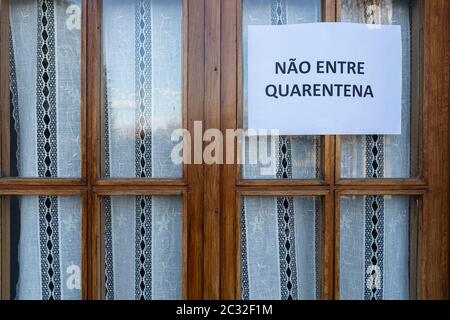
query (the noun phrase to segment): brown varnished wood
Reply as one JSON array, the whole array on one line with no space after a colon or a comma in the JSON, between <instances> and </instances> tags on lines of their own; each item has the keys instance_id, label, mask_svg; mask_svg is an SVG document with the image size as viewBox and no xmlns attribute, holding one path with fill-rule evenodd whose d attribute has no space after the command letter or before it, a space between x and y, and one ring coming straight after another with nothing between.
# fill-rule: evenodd
<instances>
[{"instance_id":1,"label":"brown varnished wood","mask_svg":"<svg viewBox=\"0 0 450 320\"><path fill-rule=\"evenodd\" d=\"M43 186L41 187L36 187L32 189L30 188L21 188L23 189L15 188L0 188L0 195L7 195L16 196L14 195L21 196L21 195L28 196L50 195L59 196L70 196L79 195L83 192L86 192L88 189L84 187L82 188L76 187L78 188L48 188Z\"/></svg>"},{"instance_id":2,"label":"brown varnished wood","mask_svg":"<svg viewBox=\"0 0 450 320\"><path fill-rule=\"evenodd\" d=\"M85 162L88 164L87 173L87 186L89 192L87 198L87 227L88 233L87 238L88 252L87 275L88 281L87 291L86 293L89 300L97 300L101 298L102 288L100 279L103 268L100 268L99 255L100 251L98 247L100 231L100 214L96 197L92 192L92 188L95 181L99 165L97 164L98 154L96 148L99 143L97 136L97 131L98 125L96 120L99 106L100 108L100 74L101 70L100 43L101 39L100 32L101 0L88 1L85 5L87 18L86 25L87 32L86 49L86 58L87 56L86 69L87 78L86 85L87 109L87 149Z\"/></svg>"},{"instance_id":3,"label":"brown varnished wood","mask_svg":"<svg viewBox=\"0 0 450 320\"><path fill-rule=\"evenodd\" d=\"M195 121L203 121L204 117L205 81L205 43L204 39L205 31L205 0L189 0L187 3L188 8L187 13L187 30L188 34L187 47L187 75L188 96L187 100L188 130L193 134ZM187 297L190 299L203 299L203 269L204 265L203 242L203 215L204 193L204 170L203 165L190 165L187 170L187 180L190 187L188 195L188 262L187 269L189 273L189 277L187 287ZM192 139L192 150L194 150L194 139Z\"/></svg>"},{"instance_id":4,"label":"brown varnished wood","mask_svg":"<svg viewBox=\"0 0 450 320\"><path fill-rule=\"evenodd\" d=\"M220 256L219 247L220 243L221 189L221 160L216 153L218 163L205 165L204 170L204 188L207 192L204 193L204 257L204 289L203 298L209 300L216 300L220 298ZM221 77L220 63L221 56L220 52L221 22L221 0L207 0L205 3L205 45L207 54L205 56L205 93L204 126L205 130L212 129L220 129L221 125L221 113L220 107L221 97L220 93ZM219 149L223 149L222 144Z\"/></svg>"},{"instance_id":5,"label":"brown varnished wood","mask_svg":"<svg viewBox=\"0 0 450 320\"><path fill-rule=\"evenodd\" d=\"M104 230L101 203L102 196L133 195L176 195L184 197L183 220L183 297L187 299L240 299L240 196L315 196L323 198L323 231L324 241L321 256L323 275L323 299L339 299L339 263L340 197L346 195L388 195L411 196L412 201L419 201L419 206L411 214L411 244L419 243L417 249L411 251L411 279L420 278L418 283L411 281L411 297L422 299L449 299L449 205L450 191L449 170L450 134L449 130L450 48L450 4L448 0L416 1L413 6L412 23L413 44L412 133L412 179L390 179L373 181L362 179L348 180L340 178L340 139L330 136L322 138L321 164L323 176L316 180L298 181L242 181L239 165L183 165L183 179L138 181L133 179L106 180L101 178L103 152L101 132L103 127L101 108L102 84L101 39L101 1L83 1L81 118L82 122L82 179L0 179L0 196L2 196L1 259L2 299L9 298L9 215L8 196L38 195L81 196L83 201L82 247L83 263L83 299L104 299ZM192 134L195 121L204 121L204 128L236 129L243 127L242 0L184 0L184 125ZM1 146L2 176L9 177L9 55L7 46L3 46L0 52L1 68ZM324 21L340 21L340 0L323 0L322 12ZM3 0L0 32L3 40L9 38L8 1Z\"/></svg>"},{"instance_id":6,"label":"brown varnished wood","mask_svg":"<svg viewBox=\"0 0 450 320\"><path fill-rule=\"evenodd\" d=\"M421 244L417 254L412 252L420 261L422 268L417 272L421 281L419 297L448 297L448 218L446 214L449 202L445 200L448 193L448 90L449 84L448 73L448 32L441 32L448 30L448 22L444 23L444 16L449 20L448 6L444 1L428 2L426 10L422 11L421 6L425 2L417 1L413 7L413 76L414 85L412 92L412 144L415 148L412 154L412 179L388 179L375 181L363 179L346 180L340 178L340 138L324 137L323 166L324 180L291 182L266 181L249 181L241 180L240 169L230 170L235 172L233 180L228 174L223 176L224 185L229 189L235 180L235 189L239 192L235 201L235 214L233 219L226 217L221 220L225 222L222 229L225 235L237 239L234 245L222 244L222 248L229 248L224 255L235 257L235 263L225 263L222 272L222 297L231 297L235 291L235 298L239 298L239 232L240 202L238 198L241 194L270 196L277 195L294 195L302 192L319 195L323 192L330 192L336 196L325 196L325 239L324 298L338 298L339 269L338 265L339 253L339 197L343 195L400 195L416 197L421 203L424 199L421 213L412 213L419 216L418 229L426 228L426 232L417 234ZM237 1L235 9L233 3L223 6L225 21L222 28L233 28L233 10L237 11L236 31L237 49L233 48L232 40L222 39L222 47L227 58L222 58L222 63L230 73L222 84L222 90L228 92L226 110L223 103L222 114L233 114L234 110L233 98L237 100L236 122L238 128L243 126L242 117L242 14L241 1ZM323 14L325 21L340 21L340 0L324 1ZM424 241L432 244L432 248L425 256L434 262L423 260ZM236 275L234 291L226 275L231 269ZM427 275L433 278L432 285L423 281L424 269L433 271ZM428 19L428 28L423 29L417 22ZM233 78L232 71L237 73L237 88L233 89ZM422 57L435 68L430 71L422 62ZM426 119L430 117L429 126L434 126L430 135L428 132ZM441 77L438 82L433 72L437 71L438 65L442 66L437 75ZM421 150L433 150L433 156L423 154ZM430 40L429 47L421 39L427 36ZM235 59L237 67L229 66ZM444 238L439 241L435 231ZM440 16L433 13L439 7ZM428 109L421 107L428 102ZM233 125L233 119L226 122Z\"/></svg>"},{"instance_id":7,"label":"brown varnished wood","mask_svg":"<svg viewBox=\"0 0 450 320\"><path fill-rule=\"evenodd\" d=\"M0 180L0 187L5 187L18 188L40 186L51 186L56 188L61 187L73 187L77 186L80 187L88 185L80 180L72 179L51 179L29 178L5 178Z\"/></svg>"},{"instance_id":8,"label":"brown varnished wood","mask_svg":"<svg viewBox=\"0 0 450 320\"><path fill-rule=\"evenodd\" d=\"M335 223L334 216L335 209L334 204L335 173L336 153L336 136L321 137L324 144L322 147L322 161L321 166L325 181L329 188L330 192L325 195L322 199L323 203L323 223L322 227L323 237L323 250L319 250L322 263L321 268L323 275L322 288L318 288L322 293L322 299L331 300L334 298L334 287L333 283L334 277L334 261L335 257L334 246L334 227ZM327 0L322 2L322 20L326 22L335 22L337 19L337 0Z\"/></svg>"},{"instance_id":9,"label":"brown varnished wood","mask_svg":"<svg viewBox=\"0 0 450 320\"><path fill-rule=\"evenodd\" d=\"M237 291L238 284L236 277L239 272L238 264L236 262L239 250L238 244L239 224L238 216L236 213L236 197L235 190L237 165L233 164L226 164L222 166L222 173L221 218L221 226L220 249L221 258L220 283L220 295L221 299L228 300L236 299L239 295ZM221 23L221 110L222 133L228 129L236 130L237 126L237 62L236 56L237 50L237 30L238 10L239 0L229 0L227 1L221 1L222 18ZM237 156L237 142L233 149L234 155L229 155L225 149L224 159L231 158L236 164ZM225 146L232 141L225 140Z\"/></svg>"},{"instance_id":10,"label":"brown varnished wood","mask_svg":"<svg viewBox=\"0 0 450 320\"><path fill-rule=\"evenodd\" d=\"M424 153L424 177L428 184L429 192L424 196L423 215L423 226L420 250L420 278L419 299L449 299L449 276L448 272L449 264L448 258L449 246L449 175L449 93L450 61L449 56L450 48L450 1L444 0L434 0L432 1L424 1L423 46L424 54L423 77L423 130L425 134L423 143Z\"/></svg>"},{"instance_id":11,"label":"brown varnished wood","mask_svg":"<svg viewBox=\"0 0 450 320\"><path fill-rule=\"evenodd\" d=\"M161 187L175 187L188 186L187 181L179 180L173 180L151 179L142 180L130 179L112 179L108 180L104 179L105 180L97 180L95 185L98 187L113 187L132 188L136 189L136 188L148 186Z\"/></svg>"}]
</instances>

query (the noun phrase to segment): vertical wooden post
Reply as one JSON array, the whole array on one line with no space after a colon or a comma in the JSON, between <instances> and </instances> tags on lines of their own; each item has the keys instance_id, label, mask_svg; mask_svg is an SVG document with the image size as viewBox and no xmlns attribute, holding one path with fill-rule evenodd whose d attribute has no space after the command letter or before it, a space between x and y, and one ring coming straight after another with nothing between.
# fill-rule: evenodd
<instances>
[{"instance_id":1,"label":"vertical wooden post","mask_svg":"<svg viewBox=\"0 0 450 320\"><path fill-rule=\"evenodd\" d=\"M204 268L204 299L211 300L216 300L220 298L220 220L221 210L220 205L221 201L221 163L205 164L204 171L204 212L204 253L205 257ZM220 106L221 98L220 94L221 86L220 54L221 28L221 0L207 0L205 3L205 46L207 54L205 56L205 122L204 126L205 130L221 128L221 114ZM216 149L216 160L221 161L220 157L218 153L223 154L223 143L216 141L220 146L220 151Z\"/></svg>"},{"instance_id":2,"label":"vertical wooden post","mask_svg":"<svg viewBox=\"0 0 450 320\"><path fill-rule=\"evenodd\" d=\"M335 183L336 175L340 172L339 168L340 164L339 158L336 147L339 142L335 136L327 136L322 140L324 141L322 161L322 167L325 182L330 187L330 194L325 197L323 206L324 222L323 226L324 238L324 249L322 254L323 268L323 279L322 298L328 300L332 300L334 296L335 258L335 249L334 242L339 240L335 238L334 229L334 225L339 223L335 218L334 214L335 210ZM339 10L338 6L339 0L322 0L322 21L327 22L333 22L337 21L337 13Z\"/></svg>"},{"instance_id":3,"label":"vertical wooden post","mask_svg":"<svg viewBox=\"0 0 450 320\"><path fill-rule=\"evenodd\" d=\"M222 180L221 217L221 243L220 248L221 258L220 263L221 299L230 300L239 299L239 282L237 278L240 271L237 262L239 254L239 249L237 240L239 233L239 225L236 210L236 196L237 148L236 141L228 141L225 136L225 146L235 144L233 151L234 153L234 164L226 164L222 166L221 174ZM242 2L239 0L222 0L221 5L222 16L221 25L221 109L222 131L225 135L227 129L237 130L237 53L237 21L241 18L238 14L238 7ZM224 155L225 162L228 156L226 149Z\"/></svg>"},{"instance_id":4,"label":"vertical wooden post","mask_svg":"<svg viewBox=\"0 0 450 320\"><path fill-rule=\"evenodd\" d=\"M210 0L188 0L187 26L188 30L187 56L187 78L188 92L187 96L188 124L188 129L193 137L194 132L194 125L197 120L203 122L204 118L205 94L205 38L198 35L204 35L205 27L205 2ZM187 181L190 186L188 196L188 263L187 267L189 275L187 287L187 298L197 300L203 298L203 269L204 265L203 238L203 230L204 172L202 164L193 164L188 167L187 174ZM192 139L191 150L195 150L195 139Z\"/></svg>"},{"instance_id":5,"label":"vertical wooden post","mask_svg":"<svg viewBox=\"0 0 450 320\"><path fill-rule=\"evenodd\" d=\"M432 1L424 1L424 39L423 44L424 52L423 107L423 129L426 134L423 141L424 157L424 175L428 185L428 191L424 198L423 226L420 253L420 299L448 299L449 295L449 227L450 168L449 157L450 152L449 135L450 99L448 89L450 70L449 52L450 48L450 21L449 17L450 7L450 0L434 0Z\"/></svg>"}]
</instances>

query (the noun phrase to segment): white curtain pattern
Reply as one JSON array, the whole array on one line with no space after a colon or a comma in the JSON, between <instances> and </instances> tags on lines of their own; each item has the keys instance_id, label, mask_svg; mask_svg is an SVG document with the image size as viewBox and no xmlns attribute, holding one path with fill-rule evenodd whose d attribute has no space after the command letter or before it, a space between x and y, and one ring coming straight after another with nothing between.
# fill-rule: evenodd
<instances>
[{"instance_id":1,"label":"white curtain pattern","mask_svg":"<svg viewBox=\"0 0 450 320\"><path fill-rule=\"evenodd\" d=\"M182 59L183 53L182 0L136 0L132 1L106 0L103 5L103 47L104 69L104 104L107 123L105 130L106 159L108 170L104 173L107 178L145 178L176 179L182 177L182 166L174 164L171 159L171 152L178 143L171 141L171 135L174 130L182 128L182 88L183 84Z\"/></svg>"},{"instance_id":2,"label":"white curtain pattern","mask_svg":"<svg viewBox=\"0 0 450 320\"><path fill-rule=\"evenodd\" d=\"M246 139L244 154L243 179L313 179L320 178L322 173L320 171L321 145L319 137L282 137L274 143L269 139L265 147L255 142L255 138L262 144L264 140L252 137ZM247 31L249 25L269 25L292 24L320 22L322 16L320 0L243 0L243 33L244 103L244 129L252 129L247 127L248 80L247 55ZM268 154L273 151L276 155L272 172L261 172L262 168L271 167L266 163L258 162L254 165L251 160L255 155L253 150L248 149L250 144L258 145L257 155ZM287 114L286 121L292 121Z\"/></svg>"},{"instance_id":3,"label":"white curtain pattern","mask_svg":"<svg viewBox=\"0 0 450 320\"><path fill-rule=\"evenodd\" d=\"M42 197L22 197L18 198L20 213L20 233L18 245L18 262L19 270L12 271L16 278L17 282L11 284L16 294L10 298L20 300L81 300L81 237L82 211L81 199L77 197ZM52 202L51 209L47 210L47 206L42 206L49 198ZM11 210L12 214L19 213L12 209L18 207L13 205Z\"/></svg>"},{"instance_id":4,"label":"white curtain pattern","mask_svg":"<svg viewBox=\"0 0 450 320\"><path fill-rule=\"evenodd\" d=\"M342 197L340 212L340 298L346 300L406 300L410 298L410 250L411 246L410 239L411 232L410 228L412 217L410 217L411 207L411 197L375 196ZM377 211L372 206L375 199L378 205Z\"/></svg>"},{"instance_id":5,"label":"white curtain pattern","mask_svg":"<svg viewBox=\"0 0 450 320\"><path fill-rule=\"evenodd\" d=\"M182 36L182 0L104 0L103 5L104 107L105 119L104 137L105 147L105 178L170 179L182 178L182 165L172 163L171 152L176 143L171 141L172 131L182 128ZM157 300L182 299L182 197L139 196L135 197L104 197L105 227L105 291L107 300Z\"/></svg>"},{"instance_id":6,"label":"white curtain pattern","mask_svg":"<svg viewBox=\"0 0 450 320\"><path fill-rule=\"evenodd\" d=\"M243 197L241 212L241 284L242 298L246 300L313 300L321 298L322 275L320 262L323 224L322 205L320 198L308 197L289 197L285 198L267 197Z\"/></svg>"},{"instance_id":7,"label":"white curtain pattern","mask_svg":"<svg viewBox=\"0 0 450 320\"><path fill-rule=\"evenodd\" d=\"M106 278L105 285L106 299L111 300L178 300L182 298L182 197L147 197L112 197L104 198L106 219L105 228L105 270ZM141 206L141 200L145 200L145 206Z\"/></svg>"},{"instance_id":8,"label":"white curtain pattern","mask_svg":"<svg viewBox=\"0 0 450 320\"><path fill-rule=\"evenodd\" d=\"M409 246L410 228L409 217L410 207L409 198L373 196L344 198L341 205L341 259L340 278L341 288L340 293L342 299L363 299L370 300L393 299L406 299L410 298L409 285ZM411 4L409 0L364 0L356 1L344 0L342 4L342 21L375 24L394 24L402 26L403 62L402 134L397 136L344 137L342 143L341 170L343 178L362 178L373 179L396 178L409 178L411 174L411 44L410 8Z\"/></svg>"},{"instance_id":9,"label":"white curtain pattern","mask_svg":"<svg viewBox=\"0 0 450 320\"><path fill-rule=\"evenodd\" d=\"M241 199L241 257L242 299L275 299L280 300L303 299L309 300L321 297L321 278L318 259L320 255L321 229L320 223L322 214L320 200L313 198L289 197L246 197ZM264 172L260 169L269 167L268 163L249 164L250 159L255 156L255 151L249 148L249 143L255 143L255 138L247 138L244 153L246 163L243 167L243 179L277 179L281 180L298 179L312 179L321 178L320 163L321 146L319 137L281 137L276 141L259 139L256 157L272 153L276 155L272 172ZM247 122L247 90L248 86L247 55L247 30L249 25L273 25L321 22L321 1L311 0L243 0L244 93L244 126ZM291 121L288 114L285 121Z\"/></svg>"},{"instance_id":10,"label":"white curtain pattern","mask_svg":"<svg viewBox=\"0 0 450 320\"><path fill-rule=\"evenodd\" d=\"M402 111L402 134L398 136L366 136L342 137L341 153L341 174L343 178L411 178L411 172L411 45L411 0L343 0L341 15L343 22L350 22L374 24L389 24L400 25L402 29L403 74Z\"/></svg>"},{"instance_id":11,"label":"white curtain pattern","mask_svg":"<svg viewBox=\"0 0 450 320\"><path fill-rule=\"evenodd\" d=\"M12 123L11 142L11 172L13 176L32 178L79 178L81 174L80 76L81 72L81 1L27 0L10 1L10 86ZM20 197L11 210L20 217L17 224L19 234L18 247L17 276L12 284L14 293L13 299L81 299L81 200L77 198L44 196L37 197Z\"/></svg>"}]
</instances>

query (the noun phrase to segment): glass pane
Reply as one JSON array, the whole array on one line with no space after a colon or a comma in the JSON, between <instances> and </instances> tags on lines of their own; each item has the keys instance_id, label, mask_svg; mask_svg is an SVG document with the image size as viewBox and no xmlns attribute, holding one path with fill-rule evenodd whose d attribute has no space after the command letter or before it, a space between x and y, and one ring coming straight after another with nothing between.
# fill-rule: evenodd
<instances>
[{"instance_id":1,"label":"glass pane","mask_svg":"<svg viewBox=\"0 0 450 320\"><path fill-rule=\"evenodd\" d=\"M413 129L418 126L412 122L418 121L419 114L413 114L412 103L412 75L412 30L411 25L412 5L414 1L406 0L370 0L364 1L342 0L341 11L342 21L375 24L387 24L400 25L402 29L403 59L402 128L402 134L397 136L348 136L342 138L341 151L341 178L367 178L371 179L388 178L406 178L415 177L417 170L414 166L418 163L417 154L418 144L411 141L417 141L418 131Z\"/></svg>"},{"instance_id":2,"label":"glass pane","mask_svg":"<svg viewBox=\"0 0 450 320\"><path fill-rule=\"evenodd\" d=\"M113 0L104 0L103 5L103 116L103 146L104 154L102 175L107 178L146 178L173 179L182 177L182 165L174 163L171 159L172 150L178 143L171 140L172 131L183 127L182 99L183 95L183 27L182 0L135 0L131 1Z\"/></svg>"},{"instance_id":3,"label":"glass pane","mask_svg":"<svg viewBox=\"0 0 450 320\"><path fill-rule=\"evenodd\" d=\"M241 202L241 281L242 300L309 300L322 299L322 264L321 260L323 244L323 208L321 198L311 197L242 197Z\"/></svg>"},{"instance_id":4,"label":"glass pane","mask_svg":"<svg viewBox=\"0 0 450 320\"><path fill-rule=\"evenodd\" d=\"M270 143L268 149L259 147L252 149L248 145L259 145L258 138L254 137L247 137L245 142L243 173L243 179L316 179L322 177L321 168L321 137L281 137ZM252 129L247 127L248 79L247 52L247 31L249 25L275 25L320 22L322 17L321 0L243 0L243 59L244 81L244 112L243 123L244 129ZM252 157L266 157L265 149L274 154L273 161L277 163L263 163L259 159L255 165ZM273 170L260 170L268 166L272 166ZM288 114L285 121L290 121Z\"/></svg>"},{"instance_id":5,"label":"glass pane","mask_svg":"<svg viewBox=\"0 0 450 320\"><path fill-rule=\"evenodd\" d=\"M81 178L81 34L81 0L62 1L36 0L10 1L9 75L10 79L10 103L9 107L10 117L9 163L2 164L5 175L13 177L42 178Z\"/></svg>"},{"instance_id":6,"label":"glass pane","mask_svg":"<svg viewBox=\"0 0 450 320\"><path fill-rule=\"evenodd\" d=\"M180 300L182 296L182 275L183 265L182 261L183 251L182 235L183 225L183 197L137 196L135 197L103 197L103 209L105 233L105 296L107 300Z\"/></svg>"},{"instance_id":7,"label":"glass pane","mask_svg":"<svg viewBox=\"0 0 450 320\"><path fill-rule=\"evenodd\" d=\"M340 215L340 298L348 300L408 300L414 295L412 289L416 280L412 277L416 255L417 243L418 199L413 197L393 196L346 196L341 198Z\"/></svg>"},{"instance_id":8,"label":"glass pane","mask_svg":"<svg viewBox=\"0 0 450 320\"><path fill-rule=\"evenodd\" d=\"M82 296L81 286L82 256L82 203L79 197L31 196L22 196L20 197L3 197L4 209L9 207L10 217L10 296L12 300L81 300Z\"/></svg>"}]
</instances>

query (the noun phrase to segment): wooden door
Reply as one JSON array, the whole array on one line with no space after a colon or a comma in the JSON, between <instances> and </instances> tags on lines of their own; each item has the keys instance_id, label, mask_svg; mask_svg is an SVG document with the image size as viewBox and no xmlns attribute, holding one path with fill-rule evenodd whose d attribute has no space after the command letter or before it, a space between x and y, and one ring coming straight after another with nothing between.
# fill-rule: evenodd
<instances>
[{"instance_id":1,"label":"wooden door","mask_svg":"<svg viewBox=\"0 0 450 320\"><path fill-rule=\"evenodd\" d=\"M224 165L221 169L222 193L221 199L220 292L215 295L224 299L257 298L346 299L448 299L448 201L449 189L448 146L449 142L448 117L448 50L449 6L446 1L265 1L237 0L221 2L221 128L245 128L246 91L246 27L250 24L275 24L332 21L402 24L404 49L403 137L282 137L278 143L278 170L268 180L257 176L249 167ZM279 257L266 258L272 251L278 252ZM207 228L206 232L216 233L215 228ZM271 283L271 290L263 286ZM286 121L292 121L287 114Z\"/></svg>"},{"instance_id":2,"label":"wooden door","mask_svg":"<svg viewBox=\"0 0 450 320\"><path fill-rule=\"evenodd\" d=\"M128 6L133 2L143 6L149 1L75 0L68 15L81 13L79 29L75 20L69 19L68 32L79 32L73 44L80 64L68 80L80 78L76 93L68 100L77 102L64 126L74 136L64 147L74 149L73 158L58 158L58 164L65 172L52 167L51 146L40 144L44 157L38 164L49 171L20 174L17 155L25 165L37 160L25 152L31 150L17 138L29 133L28 126L17 127L12 61L19 58L22 78L32 75L28 62L35 58L35 52L26 51L12 59L10 46L5 45L11 31L16 47L29 43L16 35L23 35L21 8L9 10L14 1L2 0L1 5L1 257L1 299L17 298L14 290L20 268L18 257L21 205L28 209L25 199L37 201L49 221L41 220L44 232L55 238L54 229L47 230L56 212L51 209L62 200L78 220L73 233L79 246L63 277L80 272L80 284L71 281L70 290L78 290L71 298L96 299L177 297L187 299L239 299L243 298L306 299L372 298L448 299L449 207L449 38L450 4L444 0L171 0L170 15L161 10L156 16L155 28L170 27L172 32L166 37L155 31L156 48L162 40L174 46L169 56L158 54L155 66L166 65L177 72L168 75L158 70L164 85L148 85L148 78L129 76L132 70L149 72L145 54L139 53L150 46L146 10L133 12ZM398 23L404 25L404 133L401 138L376 136L362 137L282 137L267 144L276 150L275 166L267 175L260 174L261 167L236 164L253 154L225 131L246 128L246 27L250 24L281 24L343 20L347 22ZM136 93L149 86L167 101L176 102L171 109L157 101L162 110L179 110L168 117L194 136L195 121L203 122L201 134L216 127L224 133L225 145L234 144L233 155L225 150L223 159L232 158L231 164L183 164L176 167L160 165L169 159L160 152L173 142L156 137L154 154L148 155L147 133L139 117L131 120L127 107L130 103L116 88L132 84L143 86L130 90ZM175 225L163 220L155 221L168 238L158 238L176 243L176 250L169 246L173 263L158 264L177 280L150 293L148 288L149 206L163 213L177 213ZM54 242L45 242L39 254L50 254L39 266L48 286L29 291L43 299L61 297L54 286ZM111 247L127 243L120 251L122 259L137 262L131 267L121 268L111 255ZM67 5L65 1L38 0L46 5L32 8L47 18L49 2ZM48 54L48 32L41 32L39 39L47 44L39 47L44 55ZM144 231L129 235L126 225L143 226ZM127 286L126 294L115 287L112 279ZM134 248L128 243L126 235L140 240ZM127 209L114 216L110 206ZM154 169L148 167L148 157L156 157ZM143 41L142 48L130 44L131 39ZM43 97L41 108L48 114L47 100ZM110 125L125 119L125 128ZM41 134L51 142L47 130L43 125ZM191 139L191 149L195 154L197 140ZM137 94L131 105L146 98ZM48 20L44 19L37 24L46 29ZM49 68L44 58L38 68ZM167 115L159 113L169 128ZM51 80L42 72L42 80L46 83ZM164 6L170 1L153 1ZM128 34L131 30L141 30L139 34Z\"/></svg>"}]
</instances>

